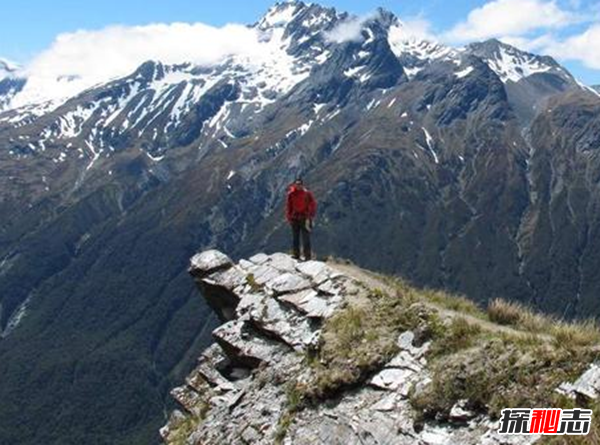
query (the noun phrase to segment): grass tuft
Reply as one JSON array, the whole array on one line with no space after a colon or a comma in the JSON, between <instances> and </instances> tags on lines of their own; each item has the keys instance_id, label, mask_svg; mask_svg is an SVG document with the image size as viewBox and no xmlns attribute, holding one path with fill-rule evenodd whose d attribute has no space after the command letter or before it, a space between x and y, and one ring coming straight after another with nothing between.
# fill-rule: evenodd
<instances>
[{"instance_id":1,"label":"grass tuft","mask_svg":"<svg viewBox=\"0 0 600 445\"><path fill-rule=\"evenodd\" d=\"M588 320L569 322L556 319L555 317L534 312L532 309L516 302L510 302L500 299L494 299L488 306L487 312L490 320L499 324L511 326L524 331L553 337L556 346L563 347L567 347L590 346L600 344L600 328L595 320Z\"/></svg>"},{"instance_id":2,"label":"grass tuft","mask_svg":"<svg viewBox=\"0 0 600 445\"><path fill-rule=\"evenodd\" d=\"M432 311L419 304L415 304L409 296L400 294L393 296L379 289L372 289L368 297L367 304L358 306L350 304L324 323L321 344L317 353L307 356L307 364L311 367L312 377L309 382L298 386L305 400L313 402L333 396L343 389L357 385L364 381L376 370L380 368L398 352L397 340L400 333L410 329L424 328L435 316Z\"/></svg>"}]
</instances>

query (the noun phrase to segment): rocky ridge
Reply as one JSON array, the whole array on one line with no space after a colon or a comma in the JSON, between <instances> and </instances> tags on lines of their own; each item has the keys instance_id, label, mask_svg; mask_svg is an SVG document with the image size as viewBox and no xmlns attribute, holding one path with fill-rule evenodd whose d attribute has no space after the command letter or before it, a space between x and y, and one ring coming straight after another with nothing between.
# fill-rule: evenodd
<instances>
[{"instance_id":1,"label":"rocky ridge","mask_svg":"<svg viewBox=\"0 0 600 445\"><path fill-rule=\"evenodd\" d=\"M468 400L457 401L444 421L419 421L410 401L410 395L431 383L427 354L431 345L417 329L402 332L397 336L395 356L371 372L360 384L341 389L328 402L314 403L305 409L295 410L299 398L290 382L299 382L310 387L315 377L309 359L321 347L324 324L342 310L358 302L372 291L367 285L333 265L317 261L297 262L287 255L279 253L271 255L259 254L235 264L223 253L213 250L193 256L190 270L201 292L223 323L213 334L215 343L204 352L184 385L173 390L172 394L183 410L174 412L161 434L167 443L212 444L222 443L349 444L526 444L536 442L540 437L516 436L508 439L497 434L497 422L471 408ZM595 399L599 387L597 367L593 365L578 382L563 384L558 390L572 397L584 395Z\"/></svg>"}]
</instances>

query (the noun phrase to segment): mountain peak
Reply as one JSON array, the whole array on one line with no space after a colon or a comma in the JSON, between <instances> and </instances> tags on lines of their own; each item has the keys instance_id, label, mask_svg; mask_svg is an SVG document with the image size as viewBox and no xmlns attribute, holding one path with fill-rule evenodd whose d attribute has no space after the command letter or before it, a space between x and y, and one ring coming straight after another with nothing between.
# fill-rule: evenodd
<instances>
[{"instance_id":1,"label":"mountain peak","mask_svg":"<svg viewBox=\"0 0 600 445\"><path fill-rule=\"evenodd\" d=\"M519 49L511 45L496 39L490 39L485 41L472 43L466 46L467 52L484 60L493 71L500 77L503 82L511 81L516 82L524 78L534 74L545 73L550 73L558 75L567 81L571 82L575 82L571 74L550 56L542 56L533 54Z\"/></svg>"},{"instance_id":2,"label":"mountain peak","mask_svg":"<svg viewBox=\"0 0 600 445\"><path fill-rule=\"evenodd\" d=\"M283 27L290 23L299 12L307 8L309 6L301 1L291 0L293 1L288 1L278 2L273 5L260 20L257 25L259 29L263 29Z\"/></svg>"}]
</instances>

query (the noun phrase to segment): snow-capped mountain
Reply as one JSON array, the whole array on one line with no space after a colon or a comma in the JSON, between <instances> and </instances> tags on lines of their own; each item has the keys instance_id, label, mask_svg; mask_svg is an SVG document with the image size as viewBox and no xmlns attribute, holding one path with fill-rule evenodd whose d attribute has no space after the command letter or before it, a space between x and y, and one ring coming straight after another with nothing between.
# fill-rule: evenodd
<instances>
[{"instance_id":1,"label":"snow-capped mountain","mask_svg":"<svg viewBox=\"0 0 600 445\"><path fill-rule=\"evenodd\" d=\"M493 40L458 49L413 37L393 14L382 10L363 19L314 4L278 3L246 30L255 41L250 52L235 52L213 63L147 61L128 74L92 85L87 78L40 79L41 73L0 79L0 241L0 417L1 425L20 425L35 418L29 438L13 439L20 431L0 430L0 443L66 443L52 434L77 428L78 443L100 442L116 436L124 443L152 443L148 434L163 423L163 390L167 381L181 377L210 330L209 312L199 304L181 271L194 250L216 246L238 257L259 250L287 250L288 232L281 214L286 185L300 173L319 199L319 218L315 236L317 254L343 256L371 269L401 274L420 284L449 288L483 303L495 297L513 298L568 317L598 313L598 237L592 233L600 214L596 200L600 173L600 97L579 85L554 59L530 54ZM123 416L93 395L114 393L117 403L140 416ZM112 373L110 379L89 377L98 369ZM41 399L39 380L48 388Z\"/></svg>"},{"instance_id":2,"label":"snow-capped mountain","mask_svg":"<svg viewBox=\"0 0 600 445\"><path fill-rule=\"evenodd\" d=\"M456 49L437 43L417 38L407 33L400 20L391 13L382 9L365 20L316 5L293 1L276 4L263 18L252 26L262 47L259 54L238 55L223 62L220 69L213 66L203 68L230 75L236 69L244 69L246 77L253 76L256 83L267 82L266 88L278 85L279 92L284 91L305 78L316 63L323 63L331 53L326 49L332 46L331 32L336 26L354 22L360 24L359 38L365 47L376 38L387 36L389 45L400 61L407 75L411 77L431 61L441 59L460 64L461 54L471 54L481 58L496 72L503 82L516 82L534 74L551 72L572 81L572 76L552 58L530 54L495 40L470 45L466 48ZM26 115L42 115L51 111L91 86L89 81L76 76L62 75L49 81L43 73L29 74L28 84L9 99L3 97L4 111L22 108ZM14 75L19 68L15 65L0 59L0 79L4 68L6 73ZM170 81L177 82L187 80L183 76ZM471 68L466 67L459 72L463 75ZM106 78L101 84L113 79ZM230 65L229 72L223 68Z\"/></svg>"},{"instance_id":3,"label":"snow-capped mountain","mask_svg":"<svg viewBox=\"0 0 600 445\"><path fill-rule=\"evenodd\" d=\"M575 80L569 72L552 58L548 56L540 56L523 51L494 39L479 43L473 43L467 47L467 52L479 57L498 75L503 82L517 82L534 74L551 73L564 79L568 82L574 82Z\"/></svg>"},{"instance_id":4,"label":"snow-capped mountain","mask_svg":"<svg viewBox=\"0 0 600 445\"><path fill-rule=\"evenodd\" d=\"M52 160L61 163L71 156L88 159L87 171L100 156L108 157L126 141L141 141L152 160L160 157L169 147L187 145L199 138L226 146L238 131L244 133L257 114L287 94L311 75L320 72L336 73L359 83L391 87L402 77L413 79L419 72L435 63L453 71L458 78L466 77L475 71L479 61L483 61L505 83L515 84L538 73L552 74L568 85L576 85L572 76L551 58L532 55L496 41L490 41L458 50L436 43L417 39L406 33L400 20L384 9L360 23L355 35L338 42L331 37L336 28L360 19L334 10L298 2L275 4L262 19L252 26L262 44L258 54L233 56L214 66L196 66L190 63L168 66L159 61L146 63L131 75L65 98L50 91L47 96L29 85L36 79L17 79L0 86L0 104L6 111L0 115L0 126L15 144L10 153L17 158L25 157L50 145L66 147L56 152ZM197 113L195 107L202 100L212 98L214 106ZM33 140L23 133L33 126L39 135ZM57 79L55 87L60 90L64 84L78 79Z\"/></svg>"}]
</instances>

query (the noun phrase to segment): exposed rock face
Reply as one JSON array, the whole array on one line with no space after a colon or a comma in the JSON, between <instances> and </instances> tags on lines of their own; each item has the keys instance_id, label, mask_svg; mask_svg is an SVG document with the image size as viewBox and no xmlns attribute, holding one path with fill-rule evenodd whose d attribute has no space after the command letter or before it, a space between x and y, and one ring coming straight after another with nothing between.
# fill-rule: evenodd
<instances>
[{"instance_id":1,"label":"exposed rock face","mask_svg":"<svg viewBox=\"0 0 600 445\"><path fill-rule=\"evenodd\" d=\"M557 390L558 392L566 395L574 399L580 398L597 399L600 394L600 365L594 362L588 369L575 383L563 383Z\"/></svg>"},{"instance_id":2,"label":"exposed rock face","mask_svg":"<svg viewBox=\"0 0 600 445\"><path fill-rule=\"evenodd\" d=\"M290 403L289 382L299 377L309 382L312 373L305 357L319 346L322 323L367 290L363 284L327 264L316 261L300 263L283 254L266 255L261 254L235 264L225 255L215 250L193 256L190 270L203 294L225 323L212 332L216 342L204 352L184 385L171 392L186 413L176 411L160 433L168 443L211 444L233 443L262 444L280 443L300 445L330 444L526 444L535 442L537 437L516 436L506 439L496 434L497 424L485 416L471 411L467 401L461 401L451 410L449 423L417 423L408 397L410 392L429 383L426 355L430 343L418 342L413 331L402 332L397 339L398 353L361 386L346 390L326 403L317 404L297 412L292 420L287 416ZM196 418L198 422L184 428L188 418Z\"/></svg>"}]
</instances>

